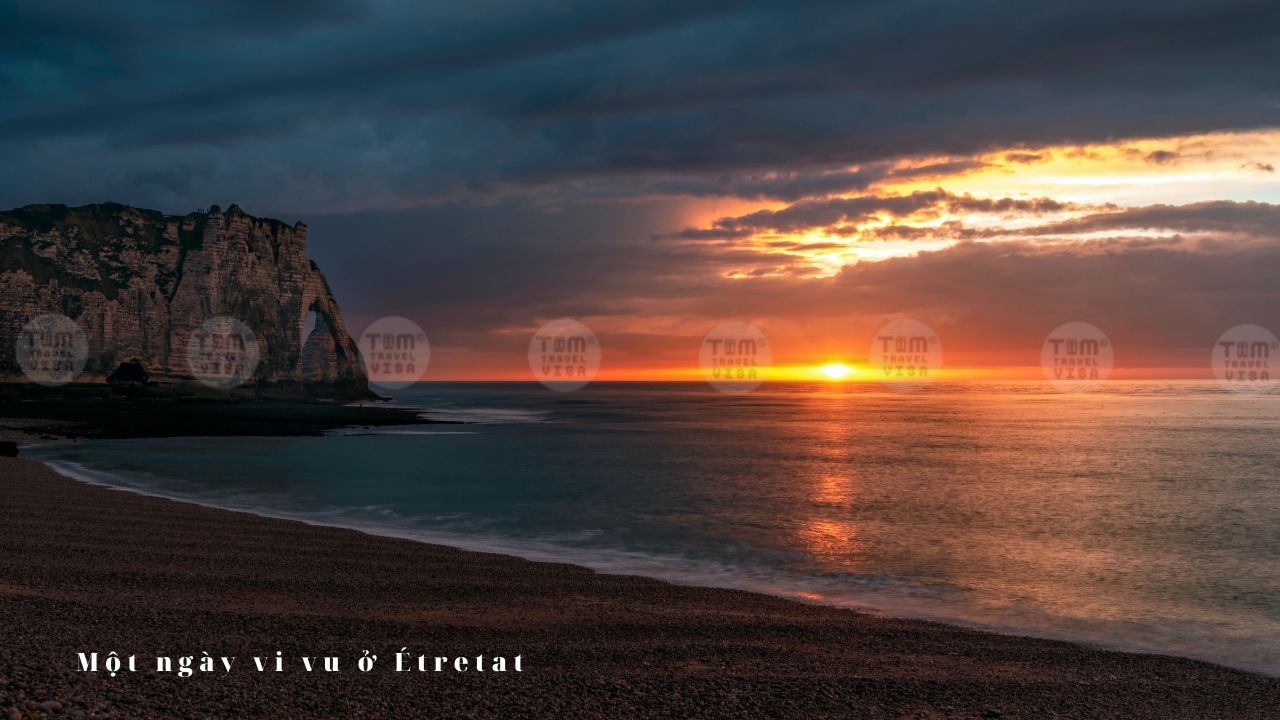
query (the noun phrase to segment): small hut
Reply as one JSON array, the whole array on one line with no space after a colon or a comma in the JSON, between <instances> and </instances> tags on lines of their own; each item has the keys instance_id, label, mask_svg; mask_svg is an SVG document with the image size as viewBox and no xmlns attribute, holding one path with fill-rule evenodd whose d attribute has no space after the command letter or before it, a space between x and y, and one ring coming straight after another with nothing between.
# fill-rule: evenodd
<instances>
[{"instance_id":1,"label":"small hut","mask_svg":"<svg viewBox=\"0 0 1280 720\"><path fill-rule=\"evenodd\" d=\"M107 379L107 383L118 384L126 383L131 384L146 384L149 380L149 374L145 369L139 360L135 359L121 363L118 367Z\"/></svg>"}]
</instances>

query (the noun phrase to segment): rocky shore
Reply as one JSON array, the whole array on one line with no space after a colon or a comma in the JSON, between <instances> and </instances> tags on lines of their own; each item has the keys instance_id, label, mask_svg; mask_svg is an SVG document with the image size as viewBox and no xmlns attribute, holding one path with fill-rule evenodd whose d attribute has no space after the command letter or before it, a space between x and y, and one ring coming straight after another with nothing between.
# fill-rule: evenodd
<instances>
[{"instance_id":1,"label":"rocky shore","mask_svg":"<svg viewBox=\"0 0 1280 720\"><path fill-rule=\"evenodd\" d=\"M282 436L313 435L342 427L430 424L418 411L373 403L357 405L318 401L299 391L249 388L234 392L195 394L184 388L181 392L147 389L125 395L102 383L47 389L28 383L0 385L0 440L28 442L57 438L122 438L199 436Z\"/></svg>"}]
</instances>

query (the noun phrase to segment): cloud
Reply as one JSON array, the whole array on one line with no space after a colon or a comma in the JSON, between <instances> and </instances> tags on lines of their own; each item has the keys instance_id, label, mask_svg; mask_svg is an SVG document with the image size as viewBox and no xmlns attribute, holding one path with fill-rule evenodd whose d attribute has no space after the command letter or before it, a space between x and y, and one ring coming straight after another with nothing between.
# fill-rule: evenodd
<instances>
[{"instance_id":1,"label":"cloud","mask_svg":"<svg viewBox=\"0 0 1280 720\"><path fill-rule=\"evenodd\" d=\"M529 332L541 322L566 315L584 318L601 335L615 362L690 362L671 338L697 334L728 320L743 319L761 324L782 351L798 357L827 342L841 353L858 353L862 337L892 317L917 317L942 333L954 362L1034 365L1043 335L1064 321L1079 320L1096 323L1114 338L1123 363L1180 365L1200 363L1214 339L1233 324L1251 322L1280 329L1280 288L1272 280L1280 270L1280 244L1239 236L1228 219L1252 217L1261 230L1277 208L1207 204L1178 213L1176 206L1093 214L1114 217L1106 237L1094 221L1075 226L1090 238L1054 245L1012 235L1003 242L960 242L948 248L879 261L850 264L831 277L815 277L804 258L788 251L838 248L839 244L786 241L762 249L731 244L636 242L652 233L654 218L667 215L667 202L588 206L567 214L511 200L485 209L461 204L396 212L323 217L309 225L314 252L323 268L341 268L333 282L355 329L386 314L409 314L427 328L434 344L452 349L438 356L446 373L450 356L481 364L484 357L518 372ZM1131 231L1152 224L1182 223L1202 234L1217 226L1229 229L1208 245L1181 236L1137 237ZM462 376L474 368L463 364L455 372Z\"/></svg>"},{"instance_id":2,"label":"cloud","mask_svg":"<svg viewBox=\"0 0 1280 720\"><path fill-rule=\"evenodd\" d=\"M1004 161L1008 163L1019 164L1034 164L1049 159L1045 153L1035 152L1018 151L1005 153L1003 157Z\"/></svg>"},{"instance_id":3,"label":"cloud","mask_svg":"<svg viewBox=\"0 0 1280 720\"><path fill-rule=\"evenodd\" d=\"M952 177L987 167L987 163L976 159L963 158L917 164L899 161L870 163L856 168L822 168L731 173L714 176L653 174L620 178L592 178L588 181L559 183L548 197L561 200L619 199L624 198L666 196L695 197L729 197L747 200L773 200L794 201L804 198L818 198L868 190L879 183Z\"/></svg>"},{"instance_id":4,"label":"cloud","mask_svg":"<svg viewBox=\"0 0 1280 720\"><path fill-rule=\"evenodd\" d=\"M851 197L801 201L777 210L762 210L739 216L720 218L709 228L690 228L665 236L683 239L745 238L757 232L797 233L817 230L836 235L849 235L863 222L884 216L900 218L918 213L1005 213L1030 214L1053 213L1080 207L1076 204L1048 198L984 198L971 195L957 195L940 189L896 196L866 195Z\"/></svg>"},{"instance_id":5,"label":"cloud","mask_svg":"<svg viewBox=\"0 0 1280 720\"><path fill-rule=\"evenodd\" d=\"M1275 125L1276 55L1272 52L1280 7L1260 2L1079 3L1035 13L1013 3L957 4L916 0L900 3L665 1L615 7L499 0L484 6L398 2L187 4L25 3L0 18L7 53L0 74L0 150L13 161L0 183L0 204L108 199L180 210L245 195L278 213L400 207L515 187L534 188L632 177L653 191L790 200L864 189L874 171L841 171L910 156L972 157L988 149Z\"/></svg>"},{"instance_id":6,"label":"cloud","mask_svg":"<svg viewBox=\"0 0 1280 720\"><path fill-rule=\"evenodd\" d=\"M519 338L541 319L586 316L632 352L673 347L671 337L731 319L757 318L801 339L868 325L888 315L915 314L947 333L958 352L1035 347L1050 322L1103 319L1118 343L1197 346L1229 320L1276 324L1277 207L1175 195L1167 203L1128 207L998 189L968 195L946 185L967 174L1044 170L1067 157L1103 162L1075 144L1105 142L1132 164L1156 174L1208 158L1207 150L1176 139L1191 133L1280 126L1279 5L1251 0L1096 2L1034 8L1014 3L671 0L607 5L528 0L465 3L366 2L94 3L60 0L0 9L0 66L1 205L113 200L171 211L238 202L257 213L308 220L313 251L357 327L383 314L418 317L441 347L522 357ZM1274 158L1253 149L1224 159L1250 173L1274 173ZM843 255L852 247L898 247L899 257L872 263Z\"/></svg>"},{"instance_id":7,"label":"cloud","mask_svg":"<svg viewBox=\"0 0 1280 720\"><path fill-rule=\"evenodd\" d=\"M867 312L916 316L948 334L948 346L963 352L1001 354L1018 348L1037 349L1040 338L1059 323L1078 320L1099 324L1129 356L1125 362L1161 363L1161 352L1189 348L1205 351L1226 328L1245 321L1280 327L1280 288L1269 280L1280 268L1280 247L1235 247L1216 254L1195 253L1180 247L1150 246L1142 242L1103 242L1095 252L1048 248L1026 243L1006 244L965 243L941 252L848 267L836 281L846 302ZM1184 357L1166 357L1170 365L1180 364Z\"/></svg>"},{"instance_id":8,"label":"cloud","mask_svg":"<svg viewBox=\"0 0 1280 720\"><path fill-rule=\"evenodd\" d=\"M1174 163L1182 157L1177 151L1161 150L1156 150L1149 153L1145 156L1146 161L1158 165L1165 165Z\"/></svg>"},{"instance_id":9,"label":"cloud","mask_svg":"<svg viewBox=\"0 0 1280 720\"><path fill-rule=\"evenodd\" d=\"M1252 235L1280 243L1280 206L1261 202L1210 201L1180 205L1158 205L1120 209L1104 213L1091 214L1047 225L1021 229L1020 233L1025 236L1079 234L1123 230L1164 230L1188 233L1212 233L1224 235Z\"/></svg>"}]
</instances>

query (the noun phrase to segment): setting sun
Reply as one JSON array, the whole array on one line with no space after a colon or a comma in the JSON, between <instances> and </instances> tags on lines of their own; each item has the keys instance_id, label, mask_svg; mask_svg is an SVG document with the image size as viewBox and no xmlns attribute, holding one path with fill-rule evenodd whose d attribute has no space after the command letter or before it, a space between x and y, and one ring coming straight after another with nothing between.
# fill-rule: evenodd
<instances>
[{"instance_id":1,"label":"setting sun","mask_svg":"<svg viewBox=\"0 0 1280 720\"><path fill-rule=\"evenodd\" d=\"M820 371L828 380L837 381L845 379L850 374L851 369L848 365L841 363L831 363L821 367Z\"/></svg>"}]
</instances>

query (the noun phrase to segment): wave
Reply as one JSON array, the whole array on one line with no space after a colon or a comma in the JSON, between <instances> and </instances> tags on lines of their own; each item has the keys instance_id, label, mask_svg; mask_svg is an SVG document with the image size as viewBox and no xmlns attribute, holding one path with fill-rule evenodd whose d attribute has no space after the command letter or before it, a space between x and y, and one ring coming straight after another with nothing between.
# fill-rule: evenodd
<instances>
[{"instance_id":1,"label":"wave","mask_svg":"<svg viewBox=\"0 0 1280 720\"><path fill-rule=\"evenodd\" d=\"M423 418L436 421L475 424L521 424L546 422L550 413L542 411L506 408L452 408L428 407L419 409Z\"/></svg>"},{"instance_id":2,"label":"wave","mask_svg":"<svg viewBox=\"0 0 1280 720\"><path fill-rule=\"evenodd\" d=\"M324 434L331 436L353 437L358 436L397 436L474 435L475 431L437 430L425 430L408 427L393 427L359 428L341 428L328 431Z\"/></svg>"}]
</instances>

